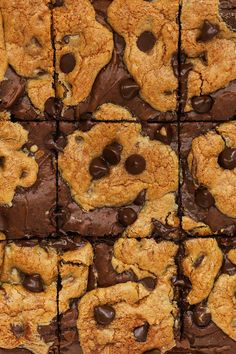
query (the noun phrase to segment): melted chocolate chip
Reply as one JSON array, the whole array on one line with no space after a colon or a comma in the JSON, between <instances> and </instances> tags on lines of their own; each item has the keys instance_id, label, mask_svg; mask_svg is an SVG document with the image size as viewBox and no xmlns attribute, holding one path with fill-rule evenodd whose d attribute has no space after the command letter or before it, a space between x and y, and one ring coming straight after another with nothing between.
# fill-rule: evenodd
<instances>
[{"instance_id":1,"label":"melted chocolate chip","mask_svg":"<svg viewBox=\"0 0 236 354\"><path fill-rule=\"evenodd\" d=\"M219 3L219 12L221 16L224 21L228 26L231 30L236 31L236 8L235 3L234 1L220 0Z\"/></svg>"},{"instance_id":2,"label":"melted chocolate chip","mask_svg":"<svg viewBox=\"0 0 236 354\"><path fill-rule=\"evenodd\" d=\"M148 31L143 31L145 32L141 33L137 40L137 46L139 49L141 51L146 53L150 51L154 46L156 42L156 38L152 32Z\"/></svg>"},{"instance_id":3,"label":"melted chocolate chip","mask_svg":"<svg viewBox=\"0 0 236 354\"><path fill-rule=\"evenodd\" d=\"M134 332L134 336L136 340L136 341L141 342L145 342L147 339L148 332L149 328L149 326L148 322L145 322L143 325L135 328L133 334Z\"/></svg>"},{"instance_id":4,"label":"melted chocolate chip","mask_svg":"<svg viewBox=\"0 0 236 354\"><path fill-rule=\"evenodd\" d=\"M73 53L67 53L62 56L60 60L60 68L62 72L67 74L73 71L76 65L76 61L75 57Z\"/></svg>"},{"instance_id":5,"label":"melted chocolate chip","mask_svg":"<svg viewBox=\"0 0 236 354\"><path fill-rule=\"evenodd\" d=\"M193 319L195 324L200 327L205 327L209 325L211 321L211 315L207 310L207 306L205 303L201 303L197 305L196 305L193 312Z\"/></svg>"},{"instance_id":6,"label":"melted chocolate chip","mask_svg":"<svg viewBox=\"0 0 236 354\"><path fill-rule=\"evenodd\" d=\"M231 170L235 168L236 168L236 149L234 148L230 148L226 147L220 154L218 158L218 162L219 164L222 168Z\"/></svg>"},{"instance_id":7,"label":"melted chocolate chip","mask_svg":"<svg viewBox=\"0 0 236 354\"><path fill-rule=\"evenodd\" d=\"M62 108L62 104L60 100L59 99L54 97L49 97L45 103L44 109L46 114L50 117L48 118L59 119L60 119Z\"/></svg>"},{"instance_id":8,"label":"melted chocolate chip","mask_svg":"<svg viewBox=\"0 0 236 354\"><path fill-rule=\"evenodd\" d=\"M125 79L120 82L120 92L123 98L127 100L131 100L133 98L139 93L139 89L140 89L138 85L133 79L129 78L130 79Z\"/></svg>"},{"instance_id":9,"label":"melted chocolate chip","mask_svg":"<svg viewBox=\"0 0 236 354\"><path fill-rule=\"evenodd\" d=\"M170 145L171 141L172 143L173 135L173 130L171 126L169 125L168 125L164 128L166 128L166 135L161 134L161 129L156 131L154 137L155 139L164 143L165 144Z\"/></svg>"},{"instance_id":10,"label":"melted chocolate chip","mask_svg":"<svg viewBox=\"0 0 236 354\"><path fill-rule=\"evenodd\" d=\"M193 109L198 113L206 113L210 111L213 105L213 99L210 97L212 96L204 95L196 97L198 96L193 97L191 101Z\"/></svg>"},{"instance_id":11,"label":"melted chocolate chip","mask_svg":"<svg viewBox=\"0 0 236 354\"><path fill-rule=\"evenodd\" d=\"M61 252L76 250L79 248L83 247L86 243L85 241L81 240L82 239L78 236L76 236L72 238L65 236L61 236L63 237L58 238L48 241L47 242L48 245L55 248L56 249Z\"/></svg>"},{"instance_id":12,"label":"melted chocolate chip","mask_svg":"<svg viewBox=\"0 0 236 354\"><path fill-rule=\"evenodd\" d=\"M140 206L144 205L146 197L146 190L142 190L135 199L134 202L134 204Z\"/></svg>"},{"instance_id":13,"label":"melted chocolate chip","mask_svg":"<svg viewBox=\"0 0 236 354\"><path fill-rule=\"evenodd\" d=\"M162 352L158 349L154 349L147 351L143 352L143 354L159 354Z\"/></svg>"},{"instance_id":14,"label":"melted chocolate chip","mask_svg":"<svg viewBox=\"0 0 236 354\"><path fill-rule=\"evenodd\" d=\"M208 190L207 188L203 187L199 187L195 192L195 201L198 206L202 208L209 208L215 204L215 200L214 198Z\"/></svg>"},{"instance_id":15,"label":"melted chocolate chip","mask_svg":"<svg viewBox=\"0 0 236 354\"><path fill-rule=\"evenodd\" d=\"M213 24L207 20L205 20L202 27L201 32L198 38L197 37L197 41L202 42L207 42L211 40L218 34L220 30L218 25Z\"/></svg>"},{"instance_id":16,"label":"melted chocolate chip","mask_svg":"<svg viewBox=\"0 0 236 354\"><path fill-rule=\"evenodd\" d=\"M143 157L143 156L136 154L132 154L134 155L129 156L125 162L125 167L128 173L133 174L131 175L136 175L140 174L145 170L146 166L146 161Z\"/></svg>"},{"instance_id":17,"label":"melted chocolate chip","mask_svg":"<svg viewBox=\"0 0 236 354\"><path fill-rule=\"evenodd\" d=\"M225 273L229 275L235 275L236 273L236 265L231 262L226 255L225 257L224 255L223 267L222 265L221 272L224 273Z\"/></svg>"},{"instance_id":18,"label":"melted chocolate chip","mask_svg":"<svg viewBox=\"0 0 236 354\"><path fill-rule=\"evenodd\" d=\"M89 171L91 175L95 180L99 179L108 175L109 171L109 167L107 163L104 158L100 157L95 157L91 162L89 167Z\"/></svg>"},{"instance_id":19,"label":"melted chocolate chip","mask_svg":"<svg viewBox=\"0 0 236 354\"><path fill-rule=\"evenodd\" d=\"M108 305L102 305L100 306L96 306L94 309L94 317L97 323L103 325L107 325L111 323L114 320L115 316L115 310L112 306Z\"/></svg>"},{"instance_id":20,"label":"melted chocolate chip","mask_svg":"<svg viewBox=\"0 0 236 354\"><path fill-rule=\"evenodd\" d=\"M83 120L79 121L78 125L78 129L84 132L86 132L90 130L93 126L95 126L96 123L89 119L85 120Z\"/></svg>"},{"instance_id":21,"label":"melted chocolate chip","mask_svg":"<svg viewBox=\"0 0 236 354\"><path fill-rule=\"evenodd\" d=\"M157 279L152 277L146 277L144 278L140 280L139 279L139 283L141 283L146 289L150 290L154 290L156 286L157 282Z\"/></svg>"},{"instance_id":22,"label":"melted chocolate chip","mask_svg":"<svg viewBox=\"0 0 236 354\"><path fill-rule=\"evenodd\" d=\"M26 81L17 75L14 70L9 67L7 70L6 75L5 73L6 80L1 81L0 86L0 109L4 110L9 108L14 105L19 98L23 95L25 88Z\"/></svg>"},{"instance_id":23,"label":"melted chocolate chip","mask_svg":"<svg viewBox=\"0 0 236 354\"><path fill-rule=\"evenodd\" d=\"M40 275L36 273L32 274L24 274L22 284L24 288L32 292L39 293L39 292L44 292L43 281Z\"/></svg>"},{"instance_id":24,"label":"melted chocolate chip","mask_svg":"<svg viewBox=\"0 0 236 354\"><path fill-rule=\"evenodd\" d=\"M117 165L120 161L121 157L120 157L122 149L122 145L121 145L117 142L113 142L105 147L103 151L103 158L111 165Z\"/></svg>"},{"instance_id":25,"label":"melted chocolate chip","mask_svg":"<svg viewBox=\"0 0 236 354\"><path fill-rule=\"evenodd\" d=\"M192 287L191 283L187 277L183 275L176 275L171 278L171 280L173 285L175 286L179 286L184 288L191 289Z\"/></svg>"},{"instance_id":26,"label":"melted chocolate chip","mask_svg":"<svg viewBox=\"0 0 236 354\"><path fill-rule=\"evenodd\" d=\"M54 6L56 7L60 7L64 5L64 0L56 0Z\"/></svg>"},{"instance_id":27,"label":"melted chocolate chip","mask_svg":"<svg viewBox=\"0 0 236 354\"><path fill-rule=\"evenodd\" d=\"M118 213L118 221L124 226L128 226L134 223L137 219L137 214L132 208L128 207L126 208L120 209Z\"/></svg>"},{"instance_id":28,"label":"melted chocolate chip","mask_svg":"<svg viewBox=\"0 0 236 354\"><path fill-rule=\"evenodd\" d=\"M4 156L0 156L0 168L4 168L5 162L5 157Z\"/></svg>"},{"instance_id":29,"label":"melted chocolate chip","mask_svg":"<svg viewBox=\"0 0 236 354\"><path fill-rule=\"evenodd\" d=\"M16 338L20 338L20 337L24 336L25 332L25 326L22 324L11 324L11 330Z\"/></svg>"},{"instance_id":30,"label":"melted chocolate chip","mask_svg":"<svg viewBox=\"0 0 236 354\"><path fill-rule=\"evenodd\" d=\"M195 268L199 267L203 261L205 257L205 255L201 254L203 255L201 255L194 261L193 266Z\"/></svg>"}]
</instances>

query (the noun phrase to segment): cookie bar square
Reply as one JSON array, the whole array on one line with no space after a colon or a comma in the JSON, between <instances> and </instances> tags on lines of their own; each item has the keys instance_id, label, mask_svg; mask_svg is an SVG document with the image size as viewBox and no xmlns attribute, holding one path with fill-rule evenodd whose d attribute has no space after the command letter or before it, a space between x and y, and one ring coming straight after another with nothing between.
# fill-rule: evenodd
<instances>
[{"instance_id":1,"label":"cookie bar square","mask_svg":"<svg viewBox=\"0 0 236 354\"><path fill-rule=\"evenodd\" d=\"M56 206L56 178L55 155L52 149L53 145L53 137L56 132L56 125L52 122L29 122L15 123L8 121L0 121L0 230L5 234L8 239L17 239L27 237L44 237L53 234L56 230L54 210Z\"/></svg>"},{"instance_id":2,"label":"cookie bar square","mask_svg":"<svg viewBox=\"0 0 236 354\"><path fill-rule=\"evenodd\" d=\"M236 314L235 301L236 273L236 237L232 238L198 238L185 241L182 256L182 270L187 279L184 290L183 305L183 344L188 353L213 353L232 354L236 352L236 342L235 319Z\"/></svg>"},{"instance_id":3,"label":"cookie bar square","mask_svg":"<svg viewBox=\"0 0 236 354\"><path fill-rule=\"evenodd\" d=\"M236 42L236 4L235 0L183 0L181 14L181 74L182 114L182 120L194 120L223 121L235 118L236 114L236 52L235 48Z\"/></svg>"},{"instance_id":4,"label":"cookie bar square","mask_svg":"<svg viewBox=\"0 0 236 354\"><path fill-rule=\"evenodd\" d=\"M80 235L96 237L124 235L130 237L145 237L153 235L166 238L178 237L178 231L179 221L177 216L178 162L177 126L173 124L164 124L114 123L103 123L77 124L66 122L60 122L60 151L58 159L59 177L59 190L58 194L59 212L58 218L60 230L68 234L75 232Z\"/></svg>"},{"instance_id":5,"label":"cookie bar square","mask_svg":"<svg viewBox=\"0 0 236 354\"><path fill-rule=\"evenodd\" d=\"M155 348L156 353L165 353L176 345L176 337L178 332L179 320L174 288L171 281L176 273L175 257L179 247L172 241L162 241L158 243L152 239L144 239L140 240L121 238L114 242L110 241L96 242L92 244L78 238L64 238L61 257L60 270L61 285L59 295L60 329L60 353L97 353L109 351L109 353L146 353Z\"/></svg>"},{"instance_id":6,"label":"cookie bar square","mask_svg":"<svg viewBox=\"0 0 236 354\"><path fill-rule=\"evenodd\" d=\"M235 173L236 169L236 122L228 122L220 124L210 123L198 123L183 123L180 128L181 154L181 158L183 178L181 188L182 211L183 215L182 220L182 227L185 232L193 236L198 235L203 236L217 234L234 235L236 231L236 177Z\"/></svg>"},{"instance_id":7,"label":"cookie bar square","mask_svg":"<svg viewBox=\"0 0 236 354\"><path fill-rule=\"evenodd\" d=\"M0 343L0 354L26 354L30 353L41 354L58 354L59 344L57 318L57 289L58 267L58 256L55 248L45 243L41 245L38 241L32 240L24 241L2 241L0 244Z\"/></svg>"},{"instance_id":8,"label":"cookie bar square","mask_svg":"<svg viewBox=\"0 0 236 354\"><path fill-rule=\"evenodd\" d=\"M52 43L51 32L52 21L51 18L51 11L49 7L50 0L1 0L0 7L0 113L0 118L4 119L10 114L20 120L24 120L45 119L44 108L51 104L49 98L55 96L53 85L53 75L54 71L53 56L54 56Z\"/></svg>"},{"instance_id":9,"label":"cookie bar square","mask_svg":"<svg viewBox=\"0 0 236 354\"><path fill-rule=\"evenodd\" d=\"M178 22L179 0L157 1L131 0L133 1L116 0L112 1L108 0L65 0L53 8L53 19L55 35L56 61L56 71L58 78L56 83L57 97L61 99L63 106L58 107L62 110L62 119L67 120L82 119L88 117L94 117L94 113L100 105L106 103L120 105L127 108L136 119L161 121L172 120L177 120L176 110L178 85L177 58L179 29ZM114 120L120 119L115 116Z\"/></svg>"}]
</instances>

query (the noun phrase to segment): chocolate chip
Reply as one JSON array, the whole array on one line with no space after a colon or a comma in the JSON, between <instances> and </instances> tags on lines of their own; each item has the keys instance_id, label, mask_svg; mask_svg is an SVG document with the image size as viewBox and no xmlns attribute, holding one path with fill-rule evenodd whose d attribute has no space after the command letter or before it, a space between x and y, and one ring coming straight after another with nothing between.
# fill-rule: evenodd
<instances>
[{"instance_id":1,"label":"chocolate chip","mask_svg":"<svg viewBox=\"0 0 236 354\"><path fill-rule=\"evenodd\" d=\"M88 120L89 120L93 118L92 112L86 112L82 113L79 117L80 120L85 120L83 121Z\"/></svg>"},{"instance_id":2,"label":"chocolate chip","mask_svg":"<svg viewBox=\"0 0 236 354\"><path fill-rule=\"evenodd\" d=\"M208 312L207 305L203 303L199 303L199 304L195 306L193 313L193 319L195 324L200 327L206 327L211 321L211 314Z\"/></svg>"},{"instance_id":3,"label":"chocolate chip","mask_svg":"<svg viewBox=\"0 0 236 354\"><path fill-rule=\"evenodd\" d=\"M231 30L236 31L236 8L234 0L233 1L221 0L218 2L220 3L219 8L219 12L221 16L224 21L228 26Z\"/></svg>"},{"instance_id":4,"label":"chocolate chip","mask_svg":"<svg viewBox=\"0 0 236 354\"><path fill-rule=\"evenodd\" d=\"M125 79L121 81L120 86L120 92L123 98L127 100L130 100L135 97L138 93L140 88L137 84L133 79Z\"/></svg>"},{"instance_id":5,"label":"chocolate chip","mask_svg":"<svg viewBox=\"0 0 236 354\"><path fill-rule=\"evenodd\" d=\"M206 187L200 186L195 192L195 201L198 206L202 208L209 208L215 204L215 200L213 196L211 194Z\"/></svg>"},{"instance_id":6,"label":"chocolate chip","mask_svg":"<svg viewBox=\"0 0 236 354\"><path fill-rule=\"evenodd\" d=\"M134 223L137 219L137 214L132 208L128 207L125 208L121 209L120 209L118 213L118 221L124 226L128 226Z\"/></svg>"},{"instance_id":7,"label":"chocolate chip","mask_svg":"<svg viewBox=\"0 0 236 354\"><path fill-rule=\"evenodd\" d=\"M95 157L91 162L89 167L89 171L91 175L95 180L99 179L108 175L109 171L109 167L107 163L104 158L100 157Z\"/></svg>"},{"instance_id":8,"label":"chocolate chip","mask_svg":"<svg viewBox=\"0 0 236 354\"><path fill-rule=\"evenodd\" d=\"M140 51L145 52L145 53L150 51L154 46L156 42L156 38L152 32L148 31L143 31L145 32L141 33L137 40L137 47L138 47Z\"/></svg>"},{"instance_id":9,"label":"chocolate chip","mask_svg":"<svg viewBox=\"0 0 236 354\"><path fill-rule=\"evenodd\" d=\"M12 324L10 325L11 329L11 330L16 338L18 338L22 337L25 333L25 326L22 324Z\"/></svg>"},{"instance_id":10,"label":"chocolate chip","mask_svg":"<svg viewBox=\"0 0 236 354\"><path fill-rule=\"evenodd\" d=\"M84 121L80 121L78 124L79 131L80 130L84 132L88 132L87 131L91 130L92 127L95 126L96 123L90 120L82 120Z\"/></svg>"},{"instance_id":11,"label":"chocolate chip","mask_svg":"<svg viewBox=\"0 0 236 354\"><path fill-rule=\"evenodd\" d=\"M195 268L199 267L203 261L205 257L205 255L201 254L203 255L201 255L194 261L193 266Z\"/></svg>"},{"instance_id":12,"label":"chocolate chip","mask_svg":"<svg viewBox=\"0 0 236 354\"><path fill-rule=\"evenodd\" d=\"M55 2L54 6L56 7L60 7L64 5L64 0L55 0Z\"/></svg>"},{"instance_id":13,"label":"chocolate chip","mask_svg":"<svg viewBox=\"0 0 236 354\"><path fill-rule=\"evenodd\" d=\"M103 325L107 325L111 323L114 320L115 316L115 310L112 306L108 305L102 305L100 306L96 306L94 309L94 317L97 323Z\"/></svg>"},{"instance_id":14,"label":"chocolate chip","mask_svg":"<svg viewBox=\"0 0 236 354\"><path fill-rule=\"evenodd\" d=\"M75 112L73 107L70 107L66 109L63 113L63 118L66 120L70 120L70 121L74 120L75 116Z\"/></svg>"},{"instance_id":15,"label":"chocolate chip","mask_svg":"<svg viewBox=\"0 0 236 354\"><path fill-rule=\"evenodd\" d=\"M149 326L148 322L145 322L142 326L136 327L133 332L134 334L134 338L135 336L136 341L141 342L145 342L147 338L149 327Z\"/></svg>"},{"instance_id":16,"label":"chocolate chip","mask_svg":"<svg viewBox=\"0 0 236 354\"><path fill-rule=\"evenodd\" d=\"M62 72L67 74L73 71L76 65L76 61L75 57L73 53L67 53L62 56L60 60L60 68Z\"/></svg>"},{"instance_id":17,"label":"chocolate chip","mask_svg":"<svg viewBox=\"0 0 236 354\"><path fill-rule=\"evenodd\" d=\"M170 145L171 141L172 143L173 135L173 130L171 126L169 125L168 124L165 128L166 132L166 135L161 134L161 132L159 131L163 128L162 126L160 130L158 130L156 130L154 137L155 139L164 143L165 144Z\"/></svg>"},{"instance_id":18,"label":"chocolate chip","mask_svg":"<svg viewBox=\"0 0 236 354\"><path fill-rule=\"evenodd\" d=\"M218 158L218 162L219 164L222 168L231 170L235 168L236 166L236 149L234 148L230 148L226 147L220 154Z\"/></svg>"},{"instance_id":19,"label":"chocolate chip","mask_svg":"<svg viewBox=\"0 0 236 354\"><path fill-rule=\"evenodd\" d=\"M176 275L171 278L172 285L177 286L185 288L190 289L192 288L192 284L191 283L187 277L183 275Z\"/></svg>"},{"instance_id":20,"label":"chocolate chip","mask_svg":"<svg viewBox=\"0 0 236 354\"><path fill-rule=\"evenodd\" d=\"M125 162L125 167L128 173L133 174L131 175L136 175L140 174L144 171L146 167L146 162L142 155L136 154L132 154L134 155L129 156Z\"/></svg>"},{"instance_id":21,"label":"chocolate chip","mask_svg":"<svg viewBox=\"0 0 236 354\"><path fill-rule=\"evenodd\" d=\"M231 262L226 255L225 257L224 255L223 267L222 265L221 272L224 273L225 273L229 275L235 275L236 273L236 265Z\"/></svg>"},{"instance_id":22,"label":"chocolate chip","mask_svg":"<svg viewBox=\"0 0 236 354\"><path fill-rule=\"evenodd\" d=\"M4 168L5 162L5 157L4 156L0 156L0 168Z\"/></svg>"},{"instance_id":23,"label":"chocolate chip","mask_svg":"<svg viewBox=\"0 0 236 354\"><path fill-rule=\"evenodd\" d=\"M162 352L158 349L154 349L147 351L143 352L143 354L159 354Z\"/></svg>"},{"instance_id":24,"label":"chocolate chip","mask_svg":"<svg viewBox=\"0 0 236 354\"><path fill-rule=\"evenodd\" d=\"M135 205L142 206L144 204L146 197L146 191L145 189L141 191L135 199L134 202Z\"/></svg>"},{"instance_id":25,"label":"chocolate chip","mask_svg":"<svg viewBox=\"0 0 236 354\"><path fill-rule=\"evenodd\" d=\"M198 38L197 37L197 41L202 42L207 42L211 40L218 34L220 30L218 25L213 24L210 22L211 21L205 20L202 27L201 32Z\"/></svg>"},{"instance_id":26,"label":"chocolate chip","mask_svg":"<svg viewBox=\"0 0 236 354\"><path fill-rule=\"evenodd\" d=\"M123 147L117 142L113 142L105 147L103 151L103 158L111 165L116 165L120 162L120 158L121 152Z\"/></svg>"},{"instance_id":27,"label":"chocolate chip","mask_svg":"<svg viewBox=\"0 0 236 354\"><path fill-rule=\"evenodd\" d=\"M206 113L210 111L212 107L214 102L211 96L205 95L201 96L196 96L191 99L192 106L194 110L198 113Z\"/></svg>"},{"instance_id":28,"label":"chocolate chip","mask_svg":"<svg viewBox=\"0 0 236 354\"><path fill-rule=\"evenodd\" d=\"M44 291L43 282L43 281L40 275L36 273L32 273L34 274L24 274L23 279L23 280L22 284L24 288L32 292L38 293Z\"/></svg>"},{"instance_id":29,"label":"chocolate chip","mask_svg":"<svg viewBox=\"0 0 236 354\"><path fill-rule=\"evenodd\" d=\"M62 109L62 105L61 101L57 98L53 97L49 97L45 103L44 109L46 114L51 118L56 119L60 119L60 117Z\"/></svg>"},{"instance_id":30,"label":"chocolate chip","mask_svg":"<svg viewBox=\"0 0 236 354\"><path fill-rule=\"evenodd\" d=\"M146 289L150 290L154 290L156 286L157 282L157 279L152 277L146 277L144 278L140 280L139 279L139 283L141 283Z\"/></svg>"},{"instance_id":31,"label":"chocolate chip","mask_svg":"<svg viewBox=\"0 0 236 354\"><path fill-rule=\"evenodd\" d=\"M8 68L6 73L5 76L5 80L1 81L0 86L0 109L4 110L9 108L12 107L23 94L25 90L25 86L26 82L25 79L22 78L17 75L13 69L9 68Z\"/></svg>"}]
</instances>

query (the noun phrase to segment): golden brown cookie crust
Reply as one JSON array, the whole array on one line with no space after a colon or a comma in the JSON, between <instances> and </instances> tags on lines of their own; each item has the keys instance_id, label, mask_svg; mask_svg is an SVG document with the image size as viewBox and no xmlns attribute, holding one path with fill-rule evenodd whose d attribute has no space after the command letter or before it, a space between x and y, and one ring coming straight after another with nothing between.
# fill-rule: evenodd
<instances>
[{"instance_id":1,"label":"golden brown cookie crust","mask_svg":"<svg viewBox=\"0 0 236 354\"><path fill-rule=\"evenodd\" d=\"M68 137L68 143L63 152L59 156L58 162L61 174L65 181L69 184L72 196L77 203L86 211L101 207L117 207L127 205L133 202L139 193L146 188L147 191L145 204L140 212L137 220L125 230L125 235L129 237L147 237L152 231L152 219L156 219L171 226L178 226L178 220L176 216L175 192L178 186L178 159L175 152L167 145L155 140L151 140L141 134L141 125L137 124L123 123L118 124L106 123L98 123L89 132L76 131ZM105 146L115 141L121 144L123 148L120 163L116 166L112 167L108 176L98 180L93 180L89 172L89 165L93 158L100 156ZM146 170L137 176L132 175L127 172L124 166L125 161L131 154L140 154L146 159Z\"/></svg>"},{"instance_id":2,"label":"golden brown cookie crust","mask_svg":"<svg viewBox=\"0 0 236 354\"><path fill-rule=\"evenodd\" d=\"M108 9L108 20L114 30L124 37L126 44L124 59L126 65L129 71L140 87L140 96L154 108L160 111L176 110L176 93L178 85L172 66L172 61L173 55L178 51L178 25L176 21L179 8L179 0L163 0L151 2L140 0L114 0ZM147 53L140 50L136 43L139 36L145 31L149 31L153 33L157 39L155 46Z\"/></svg>"},{"instance_id":3,"label":"golden brown cookie crust","mask_svg":"<svg viewBox=\"0 0 236 354\"><path fill-rule=\"evenodd\" d=\"M113 49L113 37L111 32L97 21L95 17L95 11L89 0L64 0L64 6L53 9L53 15L55 32L56 48L56 71L58 74L58 81L57 90L58 94L63 100L64 104L69 105L76 105L85 99L89 94L95 79L100 70L110 61ZM68 73L62 72L60 68L60 61L62 56L72 52L76 60L76 65L73 71ZM68 39L68 43L63 40L66 35Z\"/></svg>"},{"instance_id":4,"label":"golden brown cookie crust","mask_svg":"<svg viewBox=\"0 0 236 354\"><path fill-rule=\"evenodd\" d=\"M28 141L28 133L20 124L7 121L0 121L0 154L1 158L0 171L0 205L6 205L11 206L12 199L13 199L16 187L19 186L26 188L32 186L35 182L37 178L38 166L35 160L31 157L27 156L27 154L21 150L22 146Z\"/></svg>"}]
</instances>

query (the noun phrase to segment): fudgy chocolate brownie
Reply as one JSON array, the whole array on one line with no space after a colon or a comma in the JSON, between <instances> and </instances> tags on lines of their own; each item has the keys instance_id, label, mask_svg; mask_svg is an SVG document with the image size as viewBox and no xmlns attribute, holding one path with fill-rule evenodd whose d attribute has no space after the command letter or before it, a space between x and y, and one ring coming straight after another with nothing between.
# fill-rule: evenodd
<instances>
[{"instance_id":1,"label":"fudgy chocolate brownie","mask_svg":"<svg viewBox=\"0 0 236 354\"><path fill-rule=\"evenodd\" d=\"M56 173L53 139L56 129L55 124L51 122L23 123L15 123L8 121L0 121L0 231L4 232L8 239L16 239L26 237L45 237L51 235L56 231L55 216L54 210L56 207Z\"/></svg>"},{"instance_id":2,"label":"fudgy chocolate brownie","mask_svg":"<svg viewBox=\"0 0 236 354\"><path fill-rule=\"evenodd\" d=\"M152 239L144 239L140 240L121 238L114 242L103 241L92 244L78 239L63 244L63 254L61 255L60 272L61 285L59 293L60 333L60 353L100 353L104 352L115 353L146 353L155 348L154 353L165 353L176 345L176 338L179 326L178 311L174 295L174 288L171 280L177 272L175 262L178 247L175 243L168 241L162 241L158 243Z\"/></svg>"},{"instance_id":3,"label":"fudgy chocolate brownie","mask_svg":"<svg viewBox=\"0 0 236 354\"><path fill-rule=\"evenodd\" d=\"M236 0L183 0L180 20L181 22L181 52L180 59L181 73L180 78L181 94L182 120L225 120L236 117L236 52L235 48L236 44Z\"/></svg>"},{"instance_id":4,"label":"fudgy chocolate brownie","mask_svg":"<svg viewBox=\"0 0 236 354\"><path fill-rule=\"evenodd\" d=\"M50 110L50 98L54 96L53 81L54 65L53 61L54 53L52 42L51 29L52 25L51 12L49 6L50 0L1 0L0 7L0 118L6 118L10 114L18 119L28 120L45 118L44 109Z\"/></svg>"},{"instance_id":5,"label":"fudgy chocolate brownie","mask_svg":"<svg viewBox=\"0 0 236 354\"><path fill-rule=\"evenodd\" d=\"M40 245L36 240L14 242L6 241L0 243L0 349L0 353L25 354L29 353L42 354L54 354L58 353L59 344L57 318L57 289L58 267L58 256L55 249L47 244Z\"/></svg>"},{"instance_id":6,"label":"fudgy chocolate brownie","mask_svg":"<svg viewBox=\"0 0 236 354\"><path fill-rule=\"evenodd\" d=\"M236 314L235 301L236 273L236 238L226 239L201 238L197 239L185 240L182 252L182 259L181 264L183 273L190 282L185 281L182 310L184 310L183 319L183 328L182 343L189 353L215 353L234 354L236 351L236 341L235 318Z\"/></svg>"},{"instance_id":7,"label":"fudgy chocolate brownie","mask_svg":"<svg viewBox=\"0 0 236 354\"><path fill-rule=\"evenodd\" d=\"M92 236L112 236L121 235L131 237L149 237L153 232L158 236L177 237L179 224L177 214L178 167L177 134L177 126L173 124L160 124L118 123L107 123L100 122L95 124L87 121L83 124L60 123L60 130L62 135L59 139L62 145L58 160L59 174L60 174L58 200L60 209L59 216L60 229L64 232L76 232L81 235ZM112 113L111 106L103 105L96 114L105 121ZM114 105L114 112L123 113L129 117L129 113L124 109Z\"/></svg>"},{"instance_id":8,"label":"fudgy chocolate brownie","mask_svg":"<svg viewBox=\"0 0 236 354\"><path fill-rule=\"evenodd\" d=\"M227 122L218 125L214 123L182 123L180 131L181 157L183 178L181 189L182 207L183 211L182 224L184 231L191 235L198 235L227 234L233 236L236 232L236 177L235 173L236 169L236 122Z\"/></svg>"},{"instance_id":9,"label":"fudgy chocolate brownie","mask_svg":"<svg viewBox=\"0 0 236 354\"><path fill-rule=\"evenodd\" d=\"M135 0L131 1L119 0L63 0L53 8L53 22L55 34L56 62L56 70L57 76L56 85L57 97L60 97L64 105L63 114L64 119L79 119L88 115L93 116L93 114L101 104L108 103L118 104L128 108L133 115L143 120L176 120L178 80L175 75L178 46L179 27L177 21L179 6L179 0L165 1L151 1Z\"/></svg>"}]
</instances>

